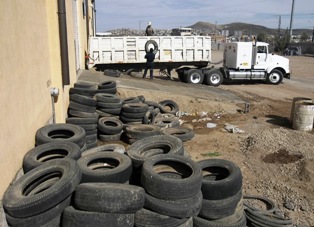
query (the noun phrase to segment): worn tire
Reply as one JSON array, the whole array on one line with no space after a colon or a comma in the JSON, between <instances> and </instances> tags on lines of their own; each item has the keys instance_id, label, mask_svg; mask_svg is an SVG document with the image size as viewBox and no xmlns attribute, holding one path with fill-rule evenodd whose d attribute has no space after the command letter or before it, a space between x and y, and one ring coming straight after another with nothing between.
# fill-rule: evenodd
<instances>
[{"instance_id":1,"label":"worn tire","mask_svg":"<svg viewBox=\"0 0 314 227\"><path fill-rule=\"evenodd\" d=\"M107 81L102 83L101 82L98 86L98 89L102 89L115 88L116 86L116 82L114 81Z\"/></svg>"},{"instance_id":2,"label":"worn tire","mask_svg":"<svg viewBox=\"0 0 314 227\"><path fill-rule=\"evenodd\" d=\"M116 116L120 115L121 111L121 108L99 108L98 110L104 113L114 115L118 115Z\"/></svg>"},{"instance_id":3,"label":"worn tire","mask_svg":"<svg viewBox=\"0 0 314 227\"><path fill-rule=\"evenodd\" d=\"M95 89L89 88L80 88L74 87L76 88L70 88L69 91L70 96L72 94L77 94L89 97L93 97L95 94Z\"/></svg>"},{"instance_id":4,"label":"worn tire","mask_svg":"<svg viewBox=\"0 0 314 227\"><path fill-rule=\"evenodd\" d=\"M146 159L142 167L141 182L146 192L153 196L157 198L166 200L187 199L192 197L196 195L200 192L202 184L202 173L201 169L198 164L189 158L177 155L165 154L167 155L157 155ZM182 175L182 179L176 179L170 178L163 176L159 173L163 171L169 171L168 169L179 173ZM158 166L165 167L159 171L157 171Z\"/></svg>"},{"instance_id":5,"label":"worn tire","mask_svg":"<svg viewBox=\"0 0 314 227\"><path fill-rule=\"evenodd\" d=\"M147 104L143 103L125 103L127 104L123 104L121 111L121 112L136 113L146 113L148 109L148 108Z\"/></svg>"},{"instance_id":6,"label":"worn tire","mask_svg":"<svg viewBox=\"0 0 314 227\"><path fill-rule=\"evenodd\" d=\"M6 215L6 220L9 225L10 226L15 227L20 227L39 226L43 226L47 227L54 226L59 226L61 219L61 215L65 208L69 206L70 206L71 200L71 195L64 200L58 204L54 206L48 210L36 215L25 218L19 218L13 217L7 214Z\"/></svg>"},{"instance_id":7,"label":"worn tire","mask_svg":"<svg viewBox=\"0 0 314 227\"><path fill-rule=\"evenodd\" d=\"M238 205L241 200L242 203L242 192L241 190L235 195L225 199L215 200L211 200L203 199L203 203L202 208L199 214L199 216L208 220L213 220L225 218L234 214Z\"/></svg>"},{"instance_id":8,"label":"worn tire","mask_svg":"<svg viewBox=\"0 0 314 227\"><path fill-rule=\"evenodd\" d=\"M112 135L98 134L98 139L103 142L107 142L118 141L121 139L122 132L120 132L120 133Z\"/></svg>"},{"instance_id":9,"label":"worn tire","mask_svg":"<svg viewBox=\"0 0 314 227\"><path fill-rule=\"evenodd\" d=\"M203 198L200 190L196 195L192 197L187 199L169 200L165 200L156 198L146 193L145 196L145 208L151 210L160 214L167 215L172 217L183 218L187 218L197 216L202 206L202 202Z\"/></svg>"},{"instance_id":10,"label":"worn tire","mask_svg":"<svg viewBox=\"0 0 314 227\"><path fill-rule=\"evenodd\" d=\"M179 107L177 103L171 100L165 100L159 103L161 105L160 108L161 112L163 113L167 113L174 114L174 115L179 111ZM168 108L170 109L167 109Z\"/></svg>"},{"instance_id":11,"label":"worn tire","mask_svg":"<svg viewBox=\"0 0 314 227\"><path fill-rule=\"evenodd\" d=\"M85 227L89 226L96 227L104 227L102 226L111 227L132 227L134 224L134 214L121 214L107 213L93 212L77 210L73 207L71 206L66 208L62 216L62 222L61 226L64 227Z\"/></svg>"},{"instance_id":12,"label":"worn tire","mask_svg":"<svg viewBox=\"0 0 314 227\"><path fill-rule=\"evenodd\" d=\"M126 97L128 98L124 98L121 100L123 104L138 103L140 103L139 97Z\"/></svg>"},{"instance_id":13,"label":"worn tire","mask_svg":"<svg viewBox=\"0 0 314 227\"><path fill-rule=\"evenodd\" d=\"M145 199L145 192L143 188L137 186L131 185L111 183L85 183L79 185L76 189L74 193L73 203L74 207L80 210L95 212L108 213L134 213L143 208Z\"/></svg>"},{"instance_id":14,"label":"worn tire","mask_svg":"<svg viewBox=\"0 0 314 227\"><path fill-rule=\"evenodd\" d=\"M76 144L72 142L53 141L55 142L51 142L34 147L34 148L27 152L23 159L23 165L22 163L24 174L37 167L45 163L56 159L69 158L76 160L80 158L81 156L81 151L80 147Z\"/></svg>"},{"instance_id":15,"label":"worn tire","mask_svg":"<svg viewBox=\"0 0 314 227\"><path fill-rule=\"evenodd\" d=\"M99 93L98 93L95 95L97 102L112 103L117 103L121 102L121 99L117 96L113 94Z\"/></svg>"},{"instance_id":16,"label":"worn tire","mask_svg":"<svg viewBox=\"0 0 314 227\"><path fill-rule=\"evenodd\" d=\"M103 152L116 152L122 154L126 153L125 152L125 147L123 145L117 144L104 144L106 145L99 146L92 149L86 150L83 154L82 152L82 156L84 156L88 155L92 153Z\"/></svg>"},{"instance_id":17,"label":"worn tire","mask_svg":"<svg viewBox=\"0 0 314 227\"><path fill-rule=\"evenodd\" d=\"M81 95L75 94L71 94L70 97L70 101L72 101L76 103L79 103L80 104L89 106L94 107L96 106L97 102L95 99Z\"/></svg>"},{"instance_id":18,"label":"worn tire","mask_svg":"<svg viewBox=\"0 0 314 227\"><path fill-rule=\"evenodd\" d=\"M40 214L44 211L52 208L67 198L75 189L81 179L81 172L76 162L71 159L62 159L58 160L55 160L37 167L21 177L8 188L4 194L3 199L3 205L6 213L17 218L24 218Z\"/></svg>"},{"instance_id":19,"label":"worn tire","mask_svg":"<svg viewBox=\"0 0 314 227\"><path fill-rule=\"evenodd\" d=\"M243 215L241 219L238 221L234 223L229 223L227 224L221 223L214 221L208 220L198 217L193 217L193 226L196 227L245 227L246 225L246 217Z\"/></svg>"},{"instance_id":20,"label":"worn tire","mask_svg":"<svg viewBox=\"0 0 314 227\"><path fill-rule=\"evenodd\" d=\"M84 129L82 127L75 125L71 124L60 123L56 124L47 125L37 130L35 137L36 145L36 146L39 145L55 141L67 141L72 142L78 144L81 148L84 146L85 142L86 133Z\"/></svg>"},{"instance_id":21,"label":"worn tire","mask_svg":"<svg viewBox=\"0 0 314 227\"><path fill-rule=\"evenodd\" d=\"M126 127L125 131L128 137L131 138L137 139L141 139L152 136L161 135L160 127L152 125L146 125L142 124L140 125L130 125Z\"/></svg>"},{"instance_id":22,"label":"worn tire","mask_svg":"<svg viewBox=\"0 0 314 227\"><path fill-rule=\"evenodd\" d=\"M114 103L113 103L97 102L97 108L100 109L98 108L111 109L122 108L122 102Z\"/></svg>"},{"instance_id":23,"label":"worn tire","mask_svg":"<svg viewBox=\"0 0 314 227\"><path fill-rule=\"evenodd\" d=\"M68 109L70 110L68 110L70 117L88 118L97 118L97 119L99 118L99 114L97 113L91 113L80 111Z\"/></svg>"},{"instance_id":24,"label":"worn tire","mask_svg":"<svg viewBox=\"0 0 314 227\"><path fill-rule=\"evenodd\" d=\"M77 161L82 173L82 178L81 183L96 182L105 182L120 183L124 183L128 181L130 177L132 170L132 166L131 159L126 155L118 153L112 152L100 152L98 153L93 153L82 157Z\"/></svg>"},{"instance_id":25,"label":"worn tire","mask_svg":"<svg viewBox=\"0 0 314 227\"><path fill-rule=\"evenodd\" d=\"M156 136L151 136L137 141L127 148L127 152L128 156L132 159L132 162L135 167L141 167L144 162L144 161L148 158L144 155L151 150L160 149L162 150L164 154L168 154L183 155L184 150L183 145L181 140L177 138L172 136L162 135L158 135Z\"/></svg>"},{"instance_id":26,"label":"worn tire","mask_svg":"<svg viewBox=\"0 0 314 227\"><path fill-rule=\"evenodd\" d=\"M99 89L94 92L97 94L102 93L111 94L115 94L113 95L117 94L117 88L115 87L112 88L100 89Z\"/></svg>"},{"instance_id":27,"label":"worn tire","mask_svg":"<svg viewBox=\"0 0 314 227\"><path fill-rule=\"evenodd\" d=\"M174 136L178 138L182 141L184 142L192 139L195 135L194 131L191 129L182 127L178 127L176 128L166 128L163 130L161 131L166 135L170 135Z\"/></svg>"},{"instance_id":28,"label":"worn tire","mask_svg":"<svg viewBox=\"0 0 314 227\"><path fill-rule=\"evenodd\" d=\"M153 53L154 53L156 54L158 50L158 45L156 41L154 40L148 40L145 44L145 49L146 53L149 53L150 51L150 45L153 45L154 47Z\"/></svg>"},{"instance_id":29,"label":"worn tire","mask_svg":"<svg viewBox=\"0 0 314 227\"><path fill-rule=\"evenodd\" d=\"M66 123L69 124L73 124L77 125L86 124L84 125L91 124L97 124L98 120L98 118L84 118L72 117L70 118L66 118Z\"/></svg>"},{"instance_id":30,"label":"worn tire","mask_svg":"<svg viewBox=\"0 0 314 227\"><path fill-rule=\"evenodd\" d=\"M151 211L147 209L144 208L135 213L134 219L134 223L136 227L171 227L180 226L187 222L188 219L184 218L185 219L172 217L169 216L160 214L156 212Z\"/></svg>"},{"instance_id":31,"label":"worn tire","mask_svg":"<svg viewBox=\"0 0 314 227\"><path fill-rule=\"evenodd\" d=\"M119 119L113 118L103 117L99 119L98 124L98 130L100 134L113 135L115 135L121 133L123 129L123 124Z\"/></svg>"},{"instance_id":32,"label":"worn tire","mask_svg":"<svg viewBox=\"0 0 314 227\"><path fill-rule=\"evenodd\" d=\"M242 188L242 174L240 168L234 163L230 161L221 159L208 159L197 162L204 174L203 179L202 190L203 194L203 198L209 200L216 200L225 199L229 197L233 196L239 192Z\"/></svg>"}]
</instances>

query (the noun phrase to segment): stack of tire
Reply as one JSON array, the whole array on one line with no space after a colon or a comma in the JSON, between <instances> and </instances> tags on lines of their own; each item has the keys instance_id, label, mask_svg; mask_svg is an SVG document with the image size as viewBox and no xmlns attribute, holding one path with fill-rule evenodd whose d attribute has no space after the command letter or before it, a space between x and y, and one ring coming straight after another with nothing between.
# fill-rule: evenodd
<instances>
[{"instance_id":1,"label":"stack of tire","mask_svg":"<svg viewBox=\"0 0 314 227\"><path fill-rule=\"evenodd\" d=\"M62 227L85 226L108 226L123 227L134 226L134 214L143 208L145 197L144 189L140 187L124 184L102 183L84 183L77 187L73 196L73 206L66 208L62 217Z\"/></svg>"},{"instance_id":2,"label":"stack of tire","mask_svg":"<svg viewBox=\"0 0 314 227\"><path fill-rule=\"evenodd\" d=\"M99 115L96 112L96 100L92 99L95 93L95 89L93 85L88 85L76 83L73 88L70 89L70 101L68 109L69 114L67 120L66 118L66 123L73 124L77 125L83 128L86 132L86 143L87 149L97 146L97 123Z\"/></svg>"},{"instance_id":3,"label":"stack of tire","mask_svg":"<svg viewBox=\"0 0 314 227\"><path fill-rule=\"evenodd\" d=\"M121 110L122 106L122 102L120 98L117 96L113 94L103 93L98 93L95 95L97 102L97 108L96 112L98 113L100 117L119 117Z\"/></svg>"},{"instance_id":4,"label":"stack of tire","mask_svg":"<svg viewBox=\"0 0 314 227\"><path fill-rule=\"evenodd\" d=\"M174 154L180 156L184 156L184 149L183 144L181 140L173 136L163 135L155 135L157 136L152 136L139 140L135 142L126 149L127 155L131 158L132 162L132 174L130 179L130 183L136 185L141 185L141 174L142 166L145 160L150 157L162 154Z\"/></svg>"},{"instance_id":5,"label":"stack of tire","mask_svg":"<svg viewBox=\"0 0 314 227\"><path fill-rule=\"evenodd\" d=\"M115 141L119 141L123 132L123 124L119 119L112 117L103 117L98 120L98 139L101 141L106 142Z\"/></svg>"},{"instance_id":6,"label":"stack of tire","mask_svg":"<svg viewBox=\"0 0 314 227\"><path fill-rule=\"evenodd\" d=\"M66 158L65 159L53 160L45 163L31 170L22 176L9 187L4 194L3 199L3 205L6 215L6 219L10 227L11 226L60 226L61 216L66 207L70 206L72 193L78 185L81 179L81 173L77 163L77 162L72 159Z\"/></svg>"},{"instance_id":7,"label":"stack of tire","mask_svg":"<svg viewBox=\"0 0 314 227\"><path fill-rule=\"evenodd\" d=\"M144 117L148 110L148 105L144 103L140 102L136 102L138 103L127 103L123 104L120 115L120 120L125 124L142 124L143 122Z\"/></svg>"},{"instance_id":8,"label":"stack of tire","mask_svg":"<svg viewBox=\"0 0 314 227\"><path fill-rule=\"evenodd\" d=\"M102 83L101 82L98 86L98 89L96 91L97 94L102 93L109 94L113 94L114 96L117 92L116 82L114 81L107 81Z\"/></svg>"},{"instance_id":9,"label":"stack of tire","mask_svg":"<svg viewBox=\"0 0 314 227\"><path fill-rule=\"evenodd\" d=\"M35 140L35 146L37 146L48 143L56 141L65 142L72 142L76 144L80 147L81 151L82 152L86 150L87 149L86 140L86 134L85 130L81 127L77 125L70 124L64 123L57 123L59 124L55 124L47 125L42 127L36 131Z\"/></svg>"},{"instance_id":10,"label":"stack of tire","mask_svg":"<svg viewBox=\"0 0 314 227\"><path fill-rule=\"evenodd\" d=\"M172 226L181 226L185 223L190 223L190 225L183 225L186 226L192 226L191 217L197 216L202 206L202 201L203 199L201 190L202 180L202 172L200 166L189 158L181 156L168 154L164 155L157 155L146 159L142 167L141 181L146 193L145 198L144 210L140 211L135 214L135 226L161 226L158 222L163 217L170 222L162 226L171 226L168 224L172 222ZM153 218L153 216L157 217L159 218Z\"/></svg>"},{"instance_id":11,"label":"stack of tire","mask_svg":"<svg viewBox=\"0 0 314 227\"><path fill-rule=\"evenodd\" d=\"M130 144L132 144L137 141L151 136L161 135L162 133L160 127L159 127L155 125L136 124L134 125L129 125L124 129L127 140L126 142L127 142Z\"/></svg>"},{"instance_id":12,"label":"stack of tire","mask_svg":"<svg viewBox=\"0 0 314 227\"><path fill-rule=\"evenodd\" d=\"M221 159L209 159L197 162L203 173L202 194L203 192L203 204L198 217L195 217L193 221L195 227L222 226L246 226L246 219L244 213L242 190L242 174L240 169L237 165L230 161Z\"/></svg>"}]
</instances>

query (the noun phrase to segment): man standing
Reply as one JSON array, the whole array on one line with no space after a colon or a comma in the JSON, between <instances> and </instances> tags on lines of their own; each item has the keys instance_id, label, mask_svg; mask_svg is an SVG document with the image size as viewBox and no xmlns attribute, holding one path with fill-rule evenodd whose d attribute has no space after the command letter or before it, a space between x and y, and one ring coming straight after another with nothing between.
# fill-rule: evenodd
<instances>
[{"instance_id":1,"label":"man standing","mask_svg":"<svg viewBox=\"0 0 314 227\"><path fill-rule=\"evenodd\" d=\"M146 28L146 36L153 36L154 35L154 31L152 27L151 22L148 22L148 24Z\"/></svg>"},{"instance_id":2,"label":"man standing","mask_svg":"<svg viewBox=\"0 0 314 227\"><path fill-rule=\"evenodd\" d=\"M145 58L147 59L145 67L145 69L144 73L143 78L146 78L146 75L149 68L150 71L150 78L152 81L153 77L153 72L154 66L155 54L152 52L154 51L153 48L150 48L150 50L147 54L146 52Z\"/></svg>"}]
</instances>

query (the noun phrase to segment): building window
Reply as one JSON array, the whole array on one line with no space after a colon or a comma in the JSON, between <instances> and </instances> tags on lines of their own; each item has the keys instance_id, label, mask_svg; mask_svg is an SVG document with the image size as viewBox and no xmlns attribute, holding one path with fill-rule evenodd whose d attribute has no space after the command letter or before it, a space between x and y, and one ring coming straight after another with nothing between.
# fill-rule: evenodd
<instances>
[{"instance_id":1,"label":"building window","mask_svg":"<svg viewBox=\"0 0 314 227\"><path fill-rule=\"evenodd\" d=\"M83 18L85 18L86 14L85 0L82 1L82 6Z\"/></svg>"}]
</instances>

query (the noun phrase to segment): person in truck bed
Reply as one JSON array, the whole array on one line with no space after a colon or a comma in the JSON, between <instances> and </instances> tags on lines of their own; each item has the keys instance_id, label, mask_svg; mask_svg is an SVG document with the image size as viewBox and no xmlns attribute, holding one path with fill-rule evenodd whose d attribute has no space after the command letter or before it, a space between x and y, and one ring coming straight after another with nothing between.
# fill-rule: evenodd
<instances>
[{"instance_id":1,"label":"person in truck bed","mask_svg":"<svg viewBox=\"0 0 314 227\"><path fill-rule=\"evenodd\" d=\"M148 24L146 28L146 36L153 36L154 34L154 30L153 30L151 22L148 22Z\"/></svg>"}]
</instances>

